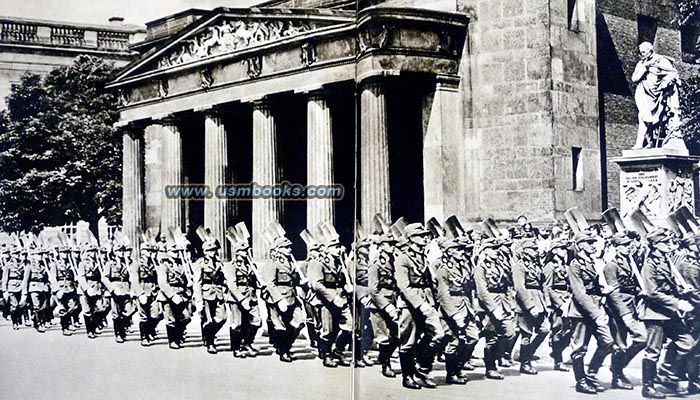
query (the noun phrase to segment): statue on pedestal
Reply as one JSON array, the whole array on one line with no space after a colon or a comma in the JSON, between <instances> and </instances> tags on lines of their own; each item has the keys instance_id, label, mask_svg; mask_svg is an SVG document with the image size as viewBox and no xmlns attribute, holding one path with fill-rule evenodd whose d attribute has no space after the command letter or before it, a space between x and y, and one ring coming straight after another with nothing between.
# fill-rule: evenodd
<instances>
[{"instance_id":1,"label":"statue on pedestal","mask_svg":"<svg viewBox=\"0 0 700 400\"><path fill-rule=\"evenodd\" d=\"M635 93L635 101L639 112L638 116L639 120L635 149L660 147L674 149L687 150L680 129L681 121L679 95L680 77L674 65L674 59L654 53L652 43L644 42L639 45L640 60L637 64L631 78L637 85Z\"/></svg>"}]
</instances>

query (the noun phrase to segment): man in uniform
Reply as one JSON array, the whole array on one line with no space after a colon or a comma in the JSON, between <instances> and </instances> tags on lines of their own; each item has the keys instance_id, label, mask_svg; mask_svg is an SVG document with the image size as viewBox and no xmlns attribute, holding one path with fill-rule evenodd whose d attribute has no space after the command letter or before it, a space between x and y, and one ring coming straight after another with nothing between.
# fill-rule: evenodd
<instances>
[{"instance_id":1,"label":"man in uniform","mask_svg":"<svg viewBox=\"0 0 700 400\"><path fill-rule=\"evenodd\" d=\"M395 263L395 277L398 290L400 296L396 306L400 309L399 326L399 333L400 345L399 350L403 379L403 386L410 389L433 388L437 386L429 376L435 356L445 335L435 303L432 290L433 284L433 279L425 259L425 248L428 242L429 231L423 228L421 223L413 223L406 226L404 230L402 248L398 253Z\"/></svg>"},{"instance_id":2,"label":"man in uniform","mask_svg":"<svg viewBox=\"0 0 700 400\"><path fill-rule=\"evenodd\" d=\"M194 293L195 303L200 313L202 338L209 354L214 354L218 352L216 346L216 335L227 320L225 302L227 291L222 263L219 259L217 254L220 247L218 241L209 235L204 235L202 249L204 256L196 261L194 265Z\"/></svg>"},{"instance_id":3,"label":"man in uniform","mask_svg":"<svg viewBox=\"0 0 700 400\"><path fill-rule=\"evenodd\" d=\"M243 223L239 223L235 228L229 228L227 237L231 243L233 261L224 268L229 295L229 305L231 312L230 331L231 349L235 358L256 357L257 352L253 346L253 342L262 323L258 305L257 290L264 289L262 284L259 280L256 267L253 263L250 253L249 236L247 229Z\"/></svg>"},{"instance_id":4,"label":"man in uniform","mask_svg":"<svg viewBox=\"0 0 700 400\"><path fill-rule=\"evenodd\" d=\"M563 351L570 343L572 331L571 322L569 318L565 315L568 311L566 309L571 297L567 271L568 243L566 239L555 239L550 243L545 260L545 266L544 271L547 281L545 285L550 301L551 312L549 316L551 329L550 334L550 340L551 356L554 362L554 370L568 372L569 370L563 362L562 355Z\"/></svg>"},{"instance_id":5,"label":"man in uniform","mask_svg":"<svg viewBox=\"0 0 700 400\"><path fill-rule=\"evenodd\" d=\"M115 257L107 261L104 267L103 283L111 295L111 305L112 317L115 340L118 344L126 341L127 330L131 324L131 319L135 311L132 300L131 280L136 272L130 256L132 248L124 243L114 249ZM100 263L99 258L96 262Z\"/></svg>"},{"instance_id":6,"label":"man in uniform","mask_svg":"<svg viewBox=\"0 0 700 400\"><path fill-rule=\"evenodd\" d=\"M645 307L640 316L644 321L647 331L647 340L642 367L643 381L642 396L646 398L665 398L664 394L655 390L654 383L656 376L657 365L665 338L669 338L676 352L676 364L674 368L684 367L694 343L688 327L681 317L693 310L693 306L685 299L686 291L680 276L675 274L676 266L672 264L672 256L679 246L669 230L658 228L648 233L646 237L649 248L649 252L642 269L642 284L647 294ZM675 369L674 374L679 377L681 371Z\"/></svg>"},{"instance_id":7,"label":"man in uniform","mask_svg":"<svg viewBox=\"0 0 700 400\"><path fill-rule=\"evenodd\" d=\"M170 251L159 253L159 261L156 265L156 270L159 289L157 299L161 305L165 321L169 348L174 349L180 349L185 341L184 332L191 319L190 303L192 296L192 279L185 263L177 252L181 250L172 243Z\"/></svg>"},{"instance_id":8,"label":"man in uniform","mask_svg":"<svg viewBox=\"0 0 700 400\"><path fill-rule=\"evenodd\" d=\"M546 277L542 266L540 262L537 244L533 238L525 238L517 241L514 245L515 262L512 267L512 272L518 310L518 323L521 333L520 361L521 365L520 372L531 375L537 374L537 370L531 365L532 358L550 330L550 326L546 311L549 305L549 301L546 290Z\"/></svg>"},{"instance_id":9,"label":"man in uniform","mask_svg":"<svg viewBox=\"0 0 700 400\"><path fill-rule=\"evenodd\" d=\"M374 307L376 311L370 314L370 319L375 339L379 349L378 362L382 367L382 373L385 377L392 378L397 375L391 368L391 356L399 344L398 331L399 310L396 305L397 299L397 290L394 269L394 246L397 241L390 233L386 232L377 237L377 255L369 261L368 276L368 289Z\"/></svg>"},{"instance_id":10,"label":"man in uniform","mask_svg":"<svg viewBox=\"0 0 700 400\"><path fill-rule=\"evenodd\" d=\"M355 294L355 365L361 368L367 366L371 366L372 362L366 357L367 352L373 340L374 333L370 319L371 314L376 312L372 304L371 298L368 285L368 272L370 261L370 248L372 244L372 238L364 233L361 227L358 227L358 237L355 242L354 249L350 252L352 259L346 264L354 266Z\"/></svg>"},{"instance_id":11,"label":"man in uniform","mask_svg":"<svg viewBox=\"0 0 700 400\"><path fill-rule=\"evenodd\" d=\"M49 306L51 292L45 257L46 250L41 248L35 248L31 255L31 261L27 264L25 264L22 288L22 298L27 299L31 307L34 328L40 333L44 333L46 329L45 325L48 321L46 317L46 311Z\"/></svg>"},{"instance_id":12,"label":"man in uniform","mask_svg":"<svg viewBox=\"0 0 700 400\"><path fill-rule=\"evenodd\" d=\"M604 269L605 279L612 290L608 295L606 304L615 329L617 348L611 358L612 388L630 390L634 388L624 375L623 370L626 366L645 346L647 338L646 330L637 312L637 303L640 299L642 292L637 276L639 274L632 254L636 247L632 238L625 231L616 233L611 237L610 242L615 251L615 256L606 265ZM596 366L593 359L589 365L589 371L599 369L601 359ZM631 336L631 344L627 345L627 337Z\"/></svg>"},{"instance_id":13,"label":"man in uniform","mask_svg":"<svg viewBox=\"0 0 700 400\"><path fill-rule=\"evenodd\" d=\"M10 313L13 329L18 330L22 322L23 308L26 304L26 298L22 298L22 283L24 276L24 270L29 263L27 250L17 245L12 252L12 260L5 264L5 270L3 276L2 287L5 298L9 305Z\"/></svg>"},{"instance_id":14,"label":"man in uniform","mask_svg":"<svg viewBox=\"0 0 700 400\"><path fill-rule=\"evenodd\" d=\"M321 256L310 261L307 268L307 277L311 290L315 293L317 308L321 323L318 341L319 356L323 357L323 365L327 367L348 366L349 364L344 361L342 354L352 339L352 317L348 295L346 288L347 281L344 272L343 249L334 230L327 224L320 224L316 238L323 246Z\"/></svg>"},{"instance_id":15,"label":"man in uniform","mask_svg":"<svg viewBox=\"0 0 700 400\"><path fill-rule=\"evenodd\" d=\"M162 311L157 300L159 292L157 272L156 254L167 253L168 249L165 247L159 249L155 247L153 243L145 242L141 247L141 256L137 265L137 270L138 282L134 291L134 295L137 299L136 303L139 316L139 327L141 342L141 346L150 346L151 342L156 339L156 327L163 317Z\"/></svg>"},{"instance_id":16,"label":"man in uniform","mask_svg":"<svg viewBox=\"0 0 700 400\"><path fill-rule=\"evenodd\" d=\"M445 349L446 383L462 385L467 383L466 377L462 375L461 368L467 361L479 337L478 330L473 323L476 318L472 305L469 291L472 271L469 266L466 254L467 246L474 246L462 237L450 239L445 238L439 242L442 253L441 258L437 260L435 265L437 286L437 301L443 317L444 326L447 333L447 344Z\"/></svg>"},{"instance_id":17,"label":"man in uniform","mask_svg":"<svg viewBox=\"0 0 700 400\"><path fill-rule=\"evenodd\" d=\"M56 283L52 287L53 293L58 302L59 310L60 323L63 335L68 336L72 334L72 323L75 313L79 313L79 298L77 292L76 272L71 262L70 256L71 250L69 246L61 246L58 250L58 256L49 268L52 278L51 280Z\"/></svg>"},{"instance_id":18,"label":"man in uniform","mask_svg":"<svg viewBox=\"0 0 700 400\"><path fill-rule=\"evenodd\" d=\"M271 261L267 271L268 275L265 280L268 285L268 307L270 322L272 328L269 333L271 342L275 347L281 361L286 362L292 362L291 348L303 326L306 319L302 306L297 296L297 288L303 284L301 276L293 258L291 250L291 242L287 238L283 229L277 222L272 222L267 228L263 234L269 245L269 254Z\"/></svg>"},{"instance_id":19,"label":"man in uniform","mask_svg":"<svg viewBox=\"0 0 700 400\"><path fill-rule=\"evenodd\" d=\"M572 301L567 314L572 320L573 325L572 348L572 360L577 392L591 394L606 390L594 376L587 376L584 367L584 359L592 335L596 336L597 344L595 358L604 359L613 349L613 338L608 324L609 320L603 305L604 296L610 291L609 287L605 286L602 276L602 272L596 269L595 262L601 256L600 239L587 230L580 230L574 237L574 249L576 254L570 263L568 270L569 281L572 289Z\"/></svg>"},{"instance_id":20,"label":"man in uniform","mask_svg":"<svg viewBox=\"0 0 700 400\"><path fill-rule=\"evenodd\" d=\"M96 338L97 333L100 322L104 316L104 309L102 308L103 298L103 291L102 274L97 257L97 247L93 245L89 245L84 248L78 264L78 282L82 295L80 298L82 305L83 317L88 338L92 339Z\"/></svg>"},{"instance_id":21,"label":"man in uniform","mask_svg":"<svg viewBox=\"0 0 700 400\"><path fill-rule=\"evenodd\" d=\"M481 248L477 253L477 261L474 272L474 278L477 296L483 313L483 326L482 335L486 340L484 351L484 361L487 379L503 380L504 376L497 370L496 362L515 339L515 330L516 326L511 302L508 297L508 293L512 286L512 274L509 260L502 256L507 253L499 251L500 247L508 245L510 241L487 228L490 237L482 241Z\"/></svg>"}]
</instances>

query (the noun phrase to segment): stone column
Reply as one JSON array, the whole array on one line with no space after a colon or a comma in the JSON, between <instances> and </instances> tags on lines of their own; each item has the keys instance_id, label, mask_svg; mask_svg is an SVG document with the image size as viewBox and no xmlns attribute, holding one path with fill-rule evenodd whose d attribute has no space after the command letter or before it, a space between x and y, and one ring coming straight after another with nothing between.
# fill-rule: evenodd
<instances>
[{"instance_id":1,"label":"stone column","mask_svg":"<svg viewBox=\"0 0 700 400\"><path fill-rule=\"evenodd\" d=\"M360 148L361 164L361 222L364 227L368 228L372 226L372 220L375 214L381 214L388 222L391 218L389 176L388 135L386 111L386 100L384 88L381 81L368 81L363 84L360 100L361 140Z\"/></svg>"},{"instance_id":2,"label":"stone column","mask_svg":"<svg viewBox=\"0 0 700 400\"><path fill-rule=\"evenodd\" d=\"M173 116L169 116L160 120L162 147L162 171L161 171L163 190L168 186L183 184L182 151L182 142L181 133ZM183 230L184 226L184 213L183 200L179 198L169 198L164 194L162 201L161 220L160 228L162 232L166 232L171 226L177 229Z\"/></svg>"},{"instance_id":3,"label":"stone column","mask_svg":"<svg viewBox=\"0 0 700 400\"><path fill-rule=\"evenodd\" d=\"M462 118L460 103L459 84L459 77L453 76L441 75L436 77L435 90L423 99L423 124L424 128L423 157L424 217L426 221L432 217L441 221L453 214L462 215L464 198L463 184L464 180L463 172L461 128Z\"/></svg>"},{"instance_id":4,"label":"stone column","mask_svg":"<svg viewBox=\"0 0 700 400\"><path fill-rule=\"evenodd\" d=\"M320 90L309 93L307 105L307 185L331 185L333 181L333 151L331 114L324 91ZM307 199L307 226L310 231L320 222L329 221L334 223L334 208L333 199L327 198Z\"/></svg>"},{"instance_id":5,"label":"stone column","mask_svg":"<svg viewBox=\"0 0 700 400\"><path fill-rule=\"evenodd\" d=\"M271 106L268 100L260 100L253 103L253 182L259 185L273 185L277 183L278 173L277 168L276 127L274 118L271 112ZM256 259L269 257L267 246L260 239L260 235L270 222L279 220L279 208L278 199L272 198L255 198L252 205L253 255Z\"/></svg>"},{"instance_id":6,"label":"stone column","mask_svg":"<svg viewBox=\"0 0 700 400\"><path fill-rule=\"evenodd\" d=\"M227 133L219 110L215 109L205 110L204 134L205 144L204 184L209 186L213 196L204 200L204 226L210 229L214 237L218 239L221 245L223 258L228 258L229 253L227 240L225 238L225 233L228 226L228 203L226 199L220 199L216 197L216 187L227 184L228 156Z\"/></svg>"},{"instance_id":7,"label":"stone column","mask_svg":"<svg viewBox=\"0 0 700 400\"><path fill-rule=\"evenodd\" d=\"M144 219L143 164L143 130L137 126L131 125L126 127L123 136L123 165L122 176L123 194L122 198L123 214L123 232L131 242L135 252L138 250L139 238L138 231L144 228Z\"/></svg>"}]
</instances>

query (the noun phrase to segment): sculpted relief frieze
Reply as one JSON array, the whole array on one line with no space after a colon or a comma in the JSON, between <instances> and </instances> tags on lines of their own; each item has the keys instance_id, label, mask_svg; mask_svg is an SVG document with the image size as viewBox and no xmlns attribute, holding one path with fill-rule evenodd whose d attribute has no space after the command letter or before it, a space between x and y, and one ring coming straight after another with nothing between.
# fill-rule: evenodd
<instances>
[{"instance_id":1,"label":"sculpted relief frieze","mask_svg":"<svg viewBox=\"0 0 700 400\"><path fill-rule=\"evenodd\" d=\"M162 57L158 62L158 68L164 68L189 62L216 55L235 51L307 32L318 28L317 23L313 21L275 20L225 20L216 25L208 27L202 32L191 38L183 40L168 54Z\"/></svg>"}]
</instances>

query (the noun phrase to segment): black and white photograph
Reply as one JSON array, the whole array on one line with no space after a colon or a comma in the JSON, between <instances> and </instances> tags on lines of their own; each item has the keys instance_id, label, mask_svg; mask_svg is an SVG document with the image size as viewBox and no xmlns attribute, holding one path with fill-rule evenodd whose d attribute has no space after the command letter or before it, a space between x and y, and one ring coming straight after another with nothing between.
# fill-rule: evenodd
<instances>
[{"instance_id":1,"label":"black and white photograph","mask_svg":"<svg viewBox=\"0 0 700 400\"><path fill-rule=\"evenodd\" d=\"M0 0L0 398L16 400L230 399L289 400L451 399L518 400L700 398L700 0L119 0Z\"/></svg>"}]
</instances>

